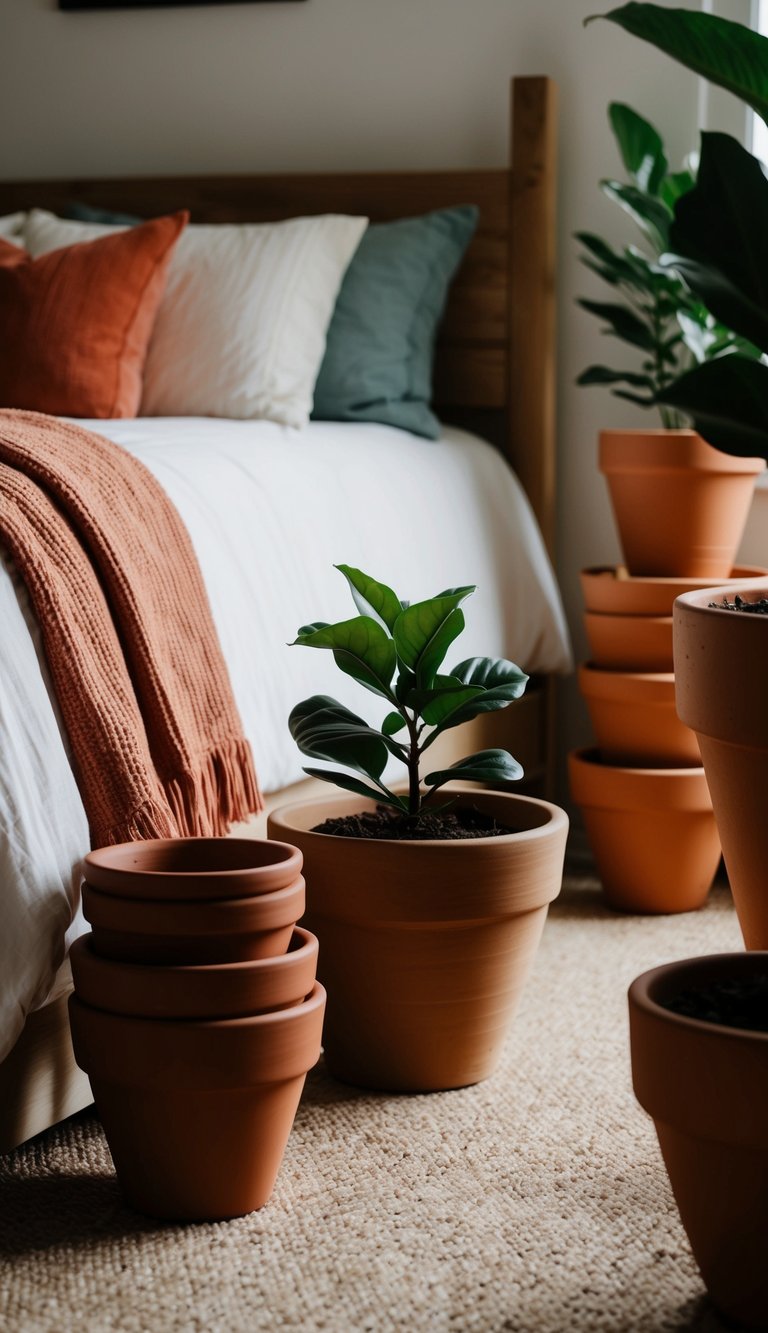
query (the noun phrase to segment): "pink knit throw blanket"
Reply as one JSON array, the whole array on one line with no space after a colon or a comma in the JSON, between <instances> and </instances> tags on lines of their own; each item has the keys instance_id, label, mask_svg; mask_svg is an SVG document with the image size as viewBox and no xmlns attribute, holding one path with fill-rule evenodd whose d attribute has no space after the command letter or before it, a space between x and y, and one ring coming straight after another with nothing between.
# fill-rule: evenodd
<instances>
[{"instance_id":1,"label":"pink knit throw blanket","mask_svg":"<svg viewBox=\"0 0 768 1333\"><path fill-rule=\"evenodd\" d=\"M0 543L8 550L28 591L41 631L48 667L69 743L73 766L90 825L92 846L162 836L220 834L262 805L249 744L244 737L199 569L187 532L171 502L146 468L119 446L79 426L33 412L0 410Z\"/></svg>"}]
</instances>

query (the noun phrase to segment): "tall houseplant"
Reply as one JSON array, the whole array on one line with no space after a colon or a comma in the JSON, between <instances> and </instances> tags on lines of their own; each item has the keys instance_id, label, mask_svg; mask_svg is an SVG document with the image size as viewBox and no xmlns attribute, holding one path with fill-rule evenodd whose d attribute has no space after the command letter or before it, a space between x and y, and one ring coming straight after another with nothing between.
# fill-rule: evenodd
<instances>
[{"instance_id":1,"label":"tall houseplant","mask_svg":"<svg viewBox=\"0 0 768 1333\"><path fill-rule=\"evenodd\" d=\"M548 905L560 890L568 820L558 806L507 792L445 787L451 780L508 783L523 772L506 750L488 750L432 772L424 756L440 732L508 704L522 693L527 677L517 666L501 659L469 658L444 674L442 660L465 626L461 606L474 588L456 588L410 606L390 589L351 566L342 565L359 615L334 625L319 621L300 629L296 644L332 651L340 669L390 706L379 729L326 696L315 696L294 708L288 725L305 756L342 767L305 769L354 794L286 806L269 815L268 834L302 849L307 883L307 925L320 940L318 972L329 990L323 1040L328 1067L340 1078L358 1085L400 1091L434 1091L474 1083L492 1073L543 928ZM407 787L403 792L383 780L390 755L405 764Z\"/></svg>"},{"instance_id":2,"label":"tall houseplant","mask_svg":"<svg viewBox=\"0 0 768 1333\"><path fill-rule=\"evenodd\" d=\"M600 441L600 466L606 477L625 560L631 574L728 578L746 519L755 476L763 465L757 460L735 462L725 458L688 428L689 417L676 404L665 399L665 390L692 366L713 362L737 352L746 360L758 352L746 337L732 331L680 274L665 264L676 207L696 184L690 163L671 173L661 136L653 125L623 103L609 105L609 119L628 179L601 181L601 189L633 219L640 243L617 250L590 232L576 233L584 249L582 261L612 288L617 300L602 302L581 299L579 305L602 319L605 331L642 354L640 365L622 369L592 364L578 377L580 385L608 385L616 396L660 413L663 430L602 431Z\"/></svg>"}]
</instances>

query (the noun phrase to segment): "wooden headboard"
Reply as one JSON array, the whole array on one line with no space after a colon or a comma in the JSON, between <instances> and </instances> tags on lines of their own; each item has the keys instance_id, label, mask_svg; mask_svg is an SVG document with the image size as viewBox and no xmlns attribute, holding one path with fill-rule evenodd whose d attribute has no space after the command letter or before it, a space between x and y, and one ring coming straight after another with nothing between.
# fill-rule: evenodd
<instances>
[{"instance_id":1,"label":"wooden headboard","mask_svg":"<svg viewBox=\"0 0 768 1333\"><path fill-rule=\"evenodd\" d=\"M382 222L465 202L480 207L480 225L454 284L439 341L435 371L435 402L441 418L475 429L502 447L525 487L550 550L554 540L555 466L555 295L556 101L554 84L543 76L513 79L510 167L500 170L318 175L232 176L0 182L0 215L37 206L59 213L73 201L148 217L188 207L196 222L258 222L322 212L358 213Z\"/></svg>"}]
</instances>

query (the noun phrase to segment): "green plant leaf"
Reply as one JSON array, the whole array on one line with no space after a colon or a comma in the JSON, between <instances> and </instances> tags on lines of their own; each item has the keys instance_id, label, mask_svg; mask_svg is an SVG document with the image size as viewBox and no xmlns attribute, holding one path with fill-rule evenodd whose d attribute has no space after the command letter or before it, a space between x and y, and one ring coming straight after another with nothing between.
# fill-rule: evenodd
<instances>
[{"instance_id":1,"label":"green plant leaf","mask_svg":"<svg viewBox=\"0 0 768 1333\"><path fill-rule=\"evenodd\" d=\"M678 202L669 242L675 253L664 260L675 268L718 320L768 352L768 182L758 162L731 136L714 133L703 134L700 170L696 186Z\"/></svg>"},{"instance_id":2,"label":"green plant leaf","mask_svg":"<svg viewBox=\"0 0 768 1333\"><path fill-rule=\"evenodd\" d=\"M399 599L390 587L378 582L358 569L344 564L340 564L334 567L344 574L350 586L354 602L360 614L370 616L391 632L395 622L403 610Z\"/></svg>"},{"instance_id":3,"label":"green plant leaf","mask_svg":"<svg viewBox=\"0 0 768 1333\"><path fill-rule=\"evenodd\" d=\"M625 372L613 370L602 366L593 365L587 368L578 378L576 382L580 386L597 384L606 385L622 382L651 390L655 387L653 379L650 375L632 372Z\"/></svg>"},{"instance_id":4,"label":"green plant leaf","mask_svg":"<svg viewBox=\"0 0 768 1333\"><path fill-rule=\"evenodd\" d=\"M465 702L451 715L447 725L453 727L471 719L484 712L497 711L522 696L530 677L512 662L502 658L472 657L454 666L451 673L452 677L465 682L468 686L480 688L482 692Z\"/></svg>"},{"instance_id":5,"label":"green plant leaf","mask_svg":"<svg viewBox=\"0 0 768 1333\"><path fill-rule=\"evenodd\" d=\"M610 180L602 180L599 185L605 194L624 209L640 228L656 252L660 253L668 248L668 234L671 214L668 208L660 200L645 194L635 187Z\"/></svg>"},{"instance_id":6,"label":"green plant leaf","mask_svg":"<svg viewBox=\"0 0 768 1333\"><path fill-rule=\"evenodd\" d=\"M649 3L628 3L607 13L590 16L584 23L606 18L631 34L647 41L689 69L738 96L768 122L768 40L740 23L687 9L672 9Z\"/></svg>"},{"instance_id":7,"label":"green plant leaf","mask_svg":"<svg viewBox=\"0 0 768 1333\"><path fill-rule=\"evenodd\" d=\"M294 707L289 716L289 730L299 749L310 758L342 763L363 773L374 780L378 780L386 765L389 749L381 734L370 727L367 723L331 697L321 695L308 698Z\"/></svg>"},{"instance_id":8,"label":"green plant leaf","mask_svg":"<svg viewBox=\"0 0 768 1333\"><path fill-rule=\"evenodd\" d=\"M602 303L580 298L577 303L583 308L606 322L609 327L603 331L614 335L622 340L649 352L654 352L657 343L649 326L627 307L609 303Z\"/></svg>"},{"instance_id":9,"label":"green plant leaf","mask_svg":"<svg viewBox=\"0 0 768 1333\"><path fill-rule=\"evenodd\" d=\"M339 668L370 690L392 700L390 685L396 666L395 644L379 622L368 616L361 616L332 625L309 625L300 630L295 641L296 645L332 650Z\"/></svg>"},{"instance_id":10,"label":"green plant leaf","mask_svg":"<svg viewBox=\"0 0 768 1333\"><path fill-rule=\"evenodd\" d=\"M382 733L386 736L392 736L406 725L406 720L401 713L392 710L385 718L382 724Z\"/></svg>"},{"instance_id":11,"label":"green plant leaf","mask_svg":"<svg viewBox=\"0 0 768 1333\"><path fill-rule=\"evenodd\" d=\"M523 776L523 768L513 756L503 749L488 749L469 756L447 769L434 772L428 775L425 780L426 785L434 789L448 782L461 779L482 782L495 782L517 781Z\"/></svg>"},{"instance_id":12,"label":"green plant leaf","mask_svg":"<svg viewBox=\"0 0 768 1333\"><path fill-rule=\"evenodd\" d=\"M659 196L664 204L673 212L677 200L692 189L695 184L695 176L689 170L684 170L667 175L661 183L659 190Z\"/></svg>"},{"instance_id":13,"label":"green plant leaf","mask_svg":"<svg viewBox=\"0 0 768 1333\"><path fill-rule=\"evenodd\" d=\"M385 787L373 788L350 775L339 771L306 767L302 770L309 776L324 780L337 786L394 808L399 811L407 813L408 809L407 801L402 800Z\"/></svg>"},{"instance_id":14,"label":"green plant leaf","mask_svg":"<svg viewBox=\"0 0 768 1333\"><path fill-rule=\"evenodd\" d=\"M467 702L476 695L484 693L482 687L469 686L452 675L443 675L437 674L432 689L419 691L415 690L409 695L408 703L423 719L430 726L439 724L442 720L463 703Z\"/></svg>"},{"instance_id":15,"label":"green plant leaf","mask_svg":"<svg viewBox=\"0 0 768 1333\"><path fill-rule=\"evenodd\" d=\"M677 408L690 416L701 435L715 447L733 455L768 458L768 366L739 355L726 355L699 365L682 376L657 395L657 402Z\"/></svg>"},{"instance_id":16,"label":"green plant leaf","mask_svg":"<svg viewBox=\"0 0 768 1333\"><path fill-rule=\"evenodd\" d=\"M620 151L625 168L632 177L638 189L655 196L668 169L668 164L660 135L651 124L625 104L613 102L609 106L608 111L610 123Z\"/></svg>"},{"instance_id":17,"label":"green plant leaf","mask_svg":"<svg viewBox=\"0 0 768 1333\"><path fill-rule=\"evenodd\" d=\"M474 585L455 589L448 589L434 598L414 604L402 612L394 627L394 639L400 661L415 674L417 688L431 688L436 674L451 643L464 629L464 616L458 607L475 590Z\"/></svg>"}]
</instances>

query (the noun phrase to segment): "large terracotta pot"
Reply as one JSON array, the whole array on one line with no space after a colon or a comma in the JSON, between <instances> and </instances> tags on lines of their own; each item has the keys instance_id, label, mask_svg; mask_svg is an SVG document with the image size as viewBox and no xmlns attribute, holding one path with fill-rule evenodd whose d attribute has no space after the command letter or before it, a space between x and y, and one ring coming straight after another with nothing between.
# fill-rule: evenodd
<instances>
[{"instance_id":1,"label":"large terracotta pot","mask_svg":"<svg viewBox=\"0 0 768 1333\"><path fill-rule=\"evenodd\" d=\"M701 762L696 737L678 718L675 706L675 681L672 672L654 673L601 670L587 662L578 670L579 689L586 702L597 744L606 761L623 766L699 766Z\"/></svg>"},{"instance_id":2,"label":"large terracotta pot","mask_svg":"<svg viewBox=\"0 0 768 1333\"><path fill-rule=\"evenodd\" d=\"M676 601L674 615L674 650L678 715L696 731L720 834L725 862L745 943L748 949L768 949L768 872L765 847L766 795L768 791L768 616L714 609L709 604L738 594L748 601L768 596L768 579L755 579L733 587L713 587L705 592L689 593Z\"/></svg>"},{"instance_id":3,"label":"large terracotta pot","mask_svg":"<svg viewBox=\"0 0 768 1333\"><path fill-rule=\"evenodd\" d=\"M302 869L301 853L295 848L276 841L212 837L206 838L153 839L113 845L91 851L84 859L84 876L87 883L101 892L121 897L154 900L184 900L252 897L286 887L295 882Z\"/></svg>"},{"instance_id":4,"label":"large terracotta pot","mask_svg":"<svg viewBox=\"0 0 768 1333\"><path fill-rule=\"evenodd\" d=\"M757 475L765 469L764 459L729 456L707 444L696 432L688 430L629 430L600 432L599 465L607 481L626 566L632 575L688 576L718 580L729 577L746 522Z\"/></svg>"},{"instance_id":5,"label":"large terracotta pot","mask_svg":"<svg viewBox=\"0 0 768 1333\"><path fill-rule=\"evenodd\" d=\"M305 1003L277 1012L233 1020L168 1022L109 1014L70 997L70 1017L76 1061L88 1074L122 1189L130 1205L152 1216L177 1221L220 1220L245 1214L263 1206L272 1192L307 1073L319 1058L325 991L317 984Z\"/></svg>"},{"instance_id":6,"label":"large terracotta pot","mask_svg":"<svg viewBox=\"0 0 768 1333\"><path fill-rule=\"evenodd\" d=\"M649 673L671 672L673 663L672 648L672 616L624 615L586 611L584 621L593 666L599 669Z\"/></svg>"},{"instance_id":7,"label":"large terracotta pot","mask_svg":"<svg viewBox=\"0 0 768 1333\"><path fill-rule=\"evenodd\" d=\"M212 1019L242 1017L289 1007L302 1002L311 991L315 980L317 959L317 939L307 931L296 926L287 953L251 961L181 966L143 965L104 958L94 950L90 934L80 937L71 947L70 958L76 994L86 1004L114 1013L147 1018Z\"/></svg>"},{"instance_id":8,"label":"large terracotta pot","mask_svg":"<svg viewBox=\"0 0 768 1333\"><path fill-rule=\"evenodd\" d=\"M765 1331L768 1324L768 1033L736 1029L670 1012L664 1002L682 990L697 989L713 982L768 975L768 953L716 955L673 963L647 972L633 982L629 994L632 1070L635 1093L644 1109L652 1116L678 1208L709 1295L722 1314L742 1328Z\"/></svg>"},{"instance_id":9,"label":"large terracotta pot","mask_svg":"<svg viewBox=\"0 0 768 1333\"><path fill-rule=\"evenodd\" d=\"M517 831L503 836L462 841L396 841L355 839L312 832L325 818L374 808L365 799L338 795L284 807L269 815L268 833L301 848L307 869L307 925L319 938L319 975L328 989L328 1007L323 1040L328 1067L339 1079L362 1086L393 1091L429 1091L473 1084L492 1074L536 950L550 902L559 894L568 824L566 813L550 803L505 793L452 789L462 804L474 805Z\"/></svg>"},{"instance_id":10,"label":"large terracotta pot","mask_svg":"<svg viewBox=\"0 0 768 1333\"><path fill-rule=\"evenodd\" d=\"M671 616L675 599L686 592L711 587L711 579L679 578L659 576L630 576L622 566L589 567L581 571L580 580L585 608L589 612L626 616ZM754 566L736 566L732 569L730 580L733 584L768 573L765 568Z\"/></svg>"},{"instance_id":11,"label":"large terracotta pot","mask_svg":"<svg viewBox=\"0 0 768 1333\"><path fill-rule=\"evenodd\" d=\"M595 749L574 751L568 756L571 795L580 808L607 902L618 910L640 913L675 913L699 909L706 899L720 859L720 844L703 768L634 768L609 765Z\"/></svg>"}]
</instances>

